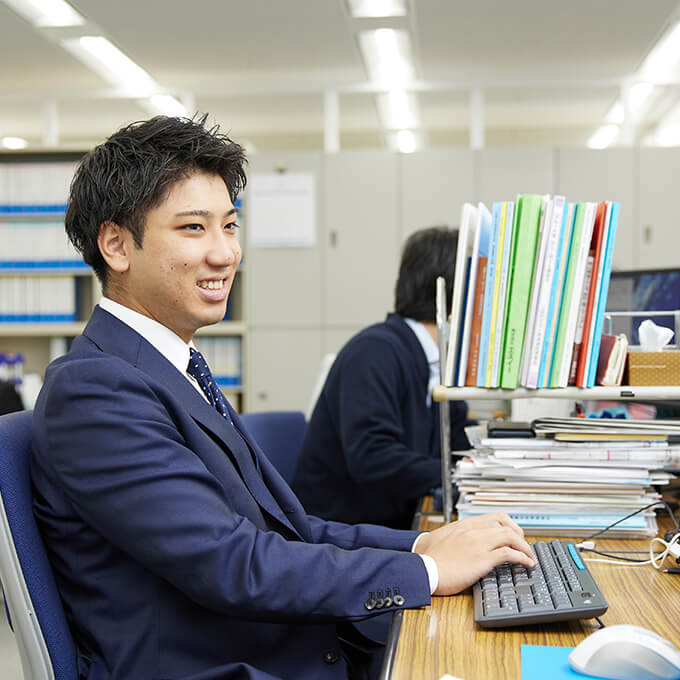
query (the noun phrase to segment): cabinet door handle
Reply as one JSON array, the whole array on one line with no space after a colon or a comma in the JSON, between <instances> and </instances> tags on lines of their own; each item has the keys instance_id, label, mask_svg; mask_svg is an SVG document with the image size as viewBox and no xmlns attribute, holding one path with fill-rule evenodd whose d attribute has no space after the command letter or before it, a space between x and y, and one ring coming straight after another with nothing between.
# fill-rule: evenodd
<instances>
[{"instance_id":1,"label":"cabinet door handle","mask_svg":"<svg viewBox=\"0 0 680 680\"><path fill-rule=\"evenodd\" d=\"M329 233L329 243L330 247L337 247L337 243L338 239L337 231L334 230Z\"/></svg>"}]
</instances>

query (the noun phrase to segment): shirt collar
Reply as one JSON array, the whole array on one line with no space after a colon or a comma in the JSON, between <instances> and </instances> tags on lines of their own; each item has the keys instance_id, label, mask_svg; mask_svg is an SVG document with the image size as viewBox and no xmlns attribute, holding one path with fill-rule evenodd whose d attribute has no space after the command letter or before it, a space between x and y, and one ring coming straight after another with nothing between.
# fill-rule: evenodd
<instances>
[{"instance_id":1,"label":"shirt collar","mask_svg":"<svg viewBox=\"0 0 680 680\"><path fill-rule=\"evenodd\" d=\"M190 354L190 347L193 347L193 343L187 344L178 336L165 326L156 321L106 297L102 297L98 304L103 309L114 316L137 332L155 348L184 375L189 364Z\"/></svg>"},{"instance_id":2,"label":"shirt collar","mask_svg":"<svg viewBox=\"0 0 680 680\"><path fill-rule=\"evenodd\" d=\"M429 376L426 399L426 404L428 408L432 405L432 392L435 386L440 385L439 354L439 349L435 341L422 323L409 318L404 318L405 323L409 326L416 336L423 350L429 367Z\"/></svg>"},{"instance_id":3,"label":"shirt collar","mask_svg":"<svg viewBox=\"0 0 680 680\"><path fill-rule=\"evenodd\" d=\"M404 318L405 323L409 326L416 336L419 341L424 352L428 363L431 366L439 361L439 348L430 334L422 323L409 318Z\"/></svg>"}]
</instances>

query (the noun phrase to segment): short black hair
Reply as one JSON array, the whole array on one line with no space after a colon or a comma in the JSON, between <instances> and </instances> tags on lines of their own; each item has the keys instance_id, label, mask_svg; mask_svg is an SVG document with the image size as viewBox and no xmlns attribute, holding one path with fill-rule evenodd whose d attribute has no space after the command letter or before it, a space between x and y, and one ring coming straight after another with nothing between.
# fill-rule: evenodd
<instances>
[{"instance_id":1,"label":"short black hair","mask_svg":"<svg viewBox=\"0 0 680 680\"><path fill-rule=\"evenodd\" d=\"M407 240L403 248L395 292L395 310L397 314L422 322L436 322L436 279L441 276L445 279L447 293L452 290L458 238L458 232L443 226L427 228L414 232Z\"/></svg>"},{"instance_id":2,"label":"short black hair","mask_svg":"<svg viewBox=\"0 0 680 680\"><path fill-rule=\"evenodd\" d=\"M99 250L97 241L101 225L106 222L113 222L130 231L137 246L142 247L147 212L161 204L175 184L198 171L218 175L223 179L233 202L246 185L245 165L246 161L244 149L219 131L219 126L207 127L208 114L191 118L160 116L126 125L90 151L79 164L71 183L65 222L67 236L106 287L108 267Z\"/></svg>"}]
</instances>

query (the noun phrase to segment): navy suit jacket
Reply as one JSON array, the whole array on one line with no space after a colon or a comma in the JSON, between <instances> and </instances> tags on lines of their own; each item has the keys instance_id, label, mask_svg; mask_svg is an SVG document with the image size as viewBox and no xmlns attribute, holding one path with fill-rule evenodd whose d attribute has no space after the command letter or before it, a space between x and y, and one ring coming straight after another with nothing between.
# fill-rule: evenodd
<instances>
[{"instance_id":1,"label":"navy suit jacket","mask_svg":"<svg viewBox=\"0 0 680 680\"><path fill-rule=\"evenodd\" d=\"M316 679L346 677L345 661L338 657L337 623L364 617L370 592L398 588L408 608L430 603L427 574L420 557L408 552L416 534L370 526L350 526L310 517L232 412L235 430L161 354L130 327L97 307L82 336L76 338L70 352L50 365L34 411L32 472L36 515L47 546L76 644L81 677L93 680L181 679L202 680L237 677Z\"/></svg>"},{"instance_id":2,"label":"navy suit jacket","mask_svg":"<svg viewBox=\"0 0 680 680\"><path fill-rule=\"evenodd\" d=\"M426 401L430 372L426 357L418 338L400 315L390 314L385 321L365 329L349 340L336 357L309 422L292 486L307 511L327 519L353 523L370 522L403 528L410 526L417 499L441 484L439 404L428 407ZM466 402L450 402L450 417L453 449L461 450L470 448L463 429L468 423Z\"/></svg>"}]
</instances>

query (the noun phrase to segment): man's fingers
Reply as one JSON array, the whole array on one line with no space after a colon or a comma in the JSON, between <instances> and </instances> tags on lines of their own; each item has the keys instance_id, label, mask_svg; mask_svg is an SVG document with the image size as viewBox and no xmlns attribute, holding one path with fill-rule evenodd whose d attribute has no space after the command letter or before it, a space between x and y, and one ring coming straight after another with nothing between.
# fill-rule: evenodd
<instances>
[{"instance_id":1,"label":"man's fingers","mask_svg":"<svg viewBox=\"0 0 680 680\"><path fill-rule=\"evenodd\" d=\"M493 562L492 567L494 567L506 562L521 564L526 567L535 567L536 561L532 554L531 557L523 551L510 546L505 545L495 549L490 554Z\"/></svg>"},{"instance_id":2,"label":"man's fingers","mask_svg":"<svg viewBox=\"0 0 680 680\"><path fill-rule=\"evenodd\" d=\"M535 563L533 552L529 544L511 528L506 526L502 526L488 531L488 548L493 551L506 548L512 552L514 558L514 553L521 553L524 558L521 563L532 567ZM505 561L516 561L518 560L509 558Z\"/></svg>"}]
</instances>

